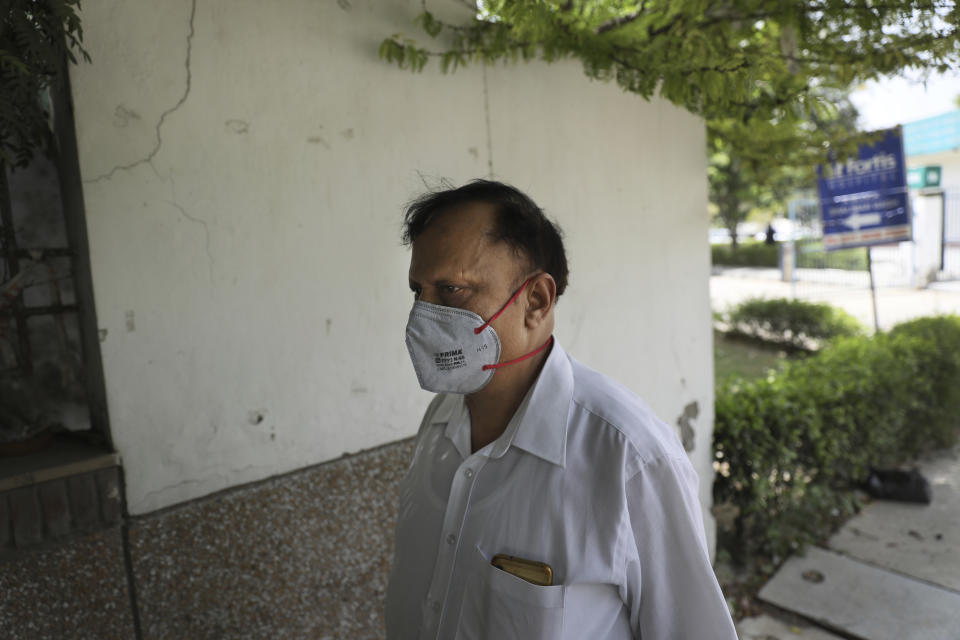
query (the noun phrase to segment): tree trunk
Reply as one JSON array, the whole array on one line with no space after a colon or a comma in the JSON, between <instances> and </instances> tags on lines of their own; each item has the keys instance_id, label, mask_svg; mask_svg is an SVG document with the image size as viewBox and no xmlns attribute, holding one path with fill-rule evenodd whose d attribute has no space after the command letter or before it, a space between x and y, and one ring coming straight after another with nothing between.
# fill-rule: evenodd
<instances>
[{"instance_id":1,"label":"tree trunk","mask_svg":"<svg viewBox=\"0 0 960 640\"><path fill-rule=\"evenodd\" d=\"M737 231L737 227L738 225L735 221L732 225L728 226L728 230L730 234L732 248L735 250L739 247L739 241Z\"/></svg>"},{"instance_id":2,"label":"tree trunk","mask_svg":"<svg viewBox=\"0 0 960 640\"><path fill-rule=\"evenodd\" d=\"M740 221L739 216L740 206L736 198L728 195L724 200L720 212L720 216L723 221L730 235L732 249L737 250L739 244L739 240L737 232L737 228Z\"/></svg>"}]
</instances>

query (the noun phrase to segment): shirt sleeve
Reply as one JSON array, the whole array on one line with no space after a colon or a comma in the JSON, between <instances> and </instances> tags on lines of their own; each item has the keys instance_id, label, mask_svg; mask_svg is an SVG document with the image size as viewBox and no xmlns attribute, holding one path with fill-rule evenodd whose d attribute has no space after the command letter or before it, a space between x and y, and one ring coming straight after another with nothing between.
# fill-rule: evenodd
<instances>
[{"instance_id":1,"label":"shirt sleeve","mask_svg":"<svg viewBox=\"0 0 960 640\"><path fill-rule=\"evenodd\" d=\"M643 640L664 640L680 638L703 640L736 640L737 636L728 608L710 563L697 489L697 474L684 454L678 457L657 460L644 465L626 484L626 503L629 529L625 551L626 571L624 601L628 608L634 637Z\"/></svg>"}]
</instances>

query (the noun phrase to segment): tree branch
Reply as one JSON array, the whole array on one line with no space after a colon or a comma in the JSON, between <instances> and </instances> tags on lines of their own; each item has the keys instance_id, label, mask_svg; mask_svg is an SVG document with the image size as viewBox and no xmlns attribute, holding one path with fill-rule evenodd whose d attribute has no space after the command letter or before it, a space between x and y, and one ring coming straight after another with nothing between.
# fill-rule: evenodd
<instances>
[{"instance_id":1,"label":"tree branch","mask_svg":"<svg viewBox=\"0 0 960 640\"><path fill-rule=\"evenodd\" d=\"M644 13L646 6L645 2L641 4L640 8L633 12L608 21L598 26L595 30L596 35L601 35L610 31L616 29L632 22L639 18Z\"/></svg>"}]
</instances>

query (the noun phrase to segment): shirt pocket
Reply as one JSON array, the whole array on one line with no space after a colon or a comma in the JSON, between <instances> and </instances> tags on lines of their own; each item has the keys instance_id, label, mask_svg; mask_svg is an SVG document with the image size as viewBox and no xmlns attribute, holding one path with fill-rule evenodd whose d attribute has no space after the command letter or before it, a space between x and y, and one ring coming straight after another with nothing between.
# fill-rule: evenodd
<instances>
[{"instance_id":1,"label":"shirt pocket","mask_svg":"<svg viewBox=\"0 0 960 640\"><path fill-rule=\"evenodd\" d=\"M457 640L551 640L560 637L563 623L564 585L544 586L535 585L493 566L479 547L474 547L473 570L464 590L456 636Z\"/></svg>"}]
</instances>

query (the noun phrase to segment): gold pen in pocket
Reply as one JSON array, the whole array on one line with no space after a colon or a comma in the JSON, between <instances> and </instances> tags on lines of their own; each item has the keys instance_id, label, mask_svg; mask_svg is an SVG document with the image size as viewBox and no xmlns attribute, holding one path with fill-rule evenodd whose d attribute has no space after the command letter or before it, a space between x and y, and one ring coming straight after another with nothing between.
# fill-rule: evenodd
<instances>
[{"instance_id":1,"label":"gold pen in pocket","mask_svg":"<svg viewBox=\"0 0 960 640\"><path fill-rule=\"evenodd\" d=\"M535 585L542 586L553 586L553 570L548 564L503 554L498 554L490 561L493 566Z\"/></svg>"}]
</instances>

